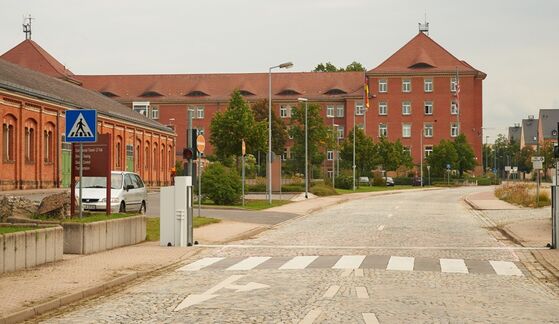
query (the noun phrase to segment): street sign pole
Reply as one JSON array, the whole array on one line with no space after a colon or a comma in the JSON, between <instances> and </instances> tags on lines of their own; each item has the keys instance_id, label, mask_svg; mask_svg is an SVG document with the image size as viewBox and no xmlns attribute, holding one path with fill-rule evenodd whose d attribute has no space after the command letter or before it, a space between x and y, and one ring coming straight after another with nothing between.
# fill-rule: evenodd
<instances>
[{"instance_id":1,"label":"street sign pole","mask_svg":"<svg viewBox=\"0 0 559 324\"><path fill-rule=\"evenodd\" d=\"M79 186L79 218L82 218L83 214L82 202L82 198L83 178L83 143L80 143L80 154L79 173L79 179L80 177Z\"/></svg>"},{"instance_id":2,"label":"street sign pole","mask_svg":"<svg viewBox=\"0 0 559 324\"><path fill-rule=\"evenodd\" d=\"M246 148L246 144L243 138L242 141L241 153L242 157L242 205L244 208L245 204L245 162Z\"/></svg>"},{"instance_id":3,"label":"street sign pole","mask_svg":"<svg viewBox=\"0 0 559 324\"><path fill-rule=\"evenodd\" d=\"M198 217L202 216L201 215L201 198L202 200L201 191L201 164L201 152L198 152L197 168L198 184Z\"/></svg>"}]
</instances>

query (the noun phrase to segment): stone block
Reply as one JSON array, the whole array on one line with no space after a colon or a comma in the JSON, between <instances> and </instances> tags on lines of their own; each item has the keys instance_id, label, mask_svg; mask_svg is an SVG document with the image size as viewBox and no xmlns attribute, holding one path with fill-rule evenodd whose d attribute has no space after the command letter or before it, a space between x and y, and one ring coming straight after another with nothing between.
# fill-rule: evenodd
<instances>
[{"instance_id":1,"label":"stone block","mask_svg":"<svg viewBox=\"0 0 559 324\"><path fill-rule=\"evenodd\" d=\"M127 222L127 230L130 234L130 240L129 244L134 244L137 242L136 239L136 228L138 221L137 217L130 217Z\"/></svg>"},{"instance_id":2,"label":"stone block","mask_svg":"<svg viewBox=\"0 0 559 324\"><path fill-rule=\"evenodd\" d=\"M12 232L12 234L5 234L4 237L4 272L12 272L16 270L15 264L15 259L16 243L15 236Z\"/></svg>"},{"instance_id":3,"label":"stone block","mask_svg":"<svg viewBox=\"0 0 559 324\"><path fill-rule=\"evenodd\" d=\"M118 245L116 246L120 247L126 245L127 240L126 239L126 227L124 222L118 221L117 220L118 228Z\"/></svg>"},{"instance_id":4,"label":"stone block","mask_svg":"<svg viewBox=\"0 0 559 324\"><path fill-rule=\"evenodd\" d=\"M25 232L26 250L25 264L26 268L35 267L33 266L37 265L36 259L37 245L37 231L31 231L29 232Z\"/></svg>"},{"instance_id":5,"label":"stone block","mask_svg":"<svg viewBox=\"0 0 559 324\"><path fill-rule=\"evenodd\" d=\"M64 238L64 232L62 227L58 226L54 228L53 229L53 230L55 234L55 261L58 261L63 259Z\"/></svg>"},{"instance_id":6,"label":"stone block","mask_svg":"<svg viewBox=\"0 0 559 324\"><path fill-rule=\"evenodd\" d=\"M100 223L99 224L99 251L103 251L107 250L106 244L107 238L107 226L108 222L102 222Z\"/></svg>"},{"instance_id":7,"label":"stone block","mask_svg":"<svg viewBox=\"0 0 559 324\"><path fill-rule=\"evenodd\" d=\"M53 232L54 231L49 231L48 228L45 232L45 262L54 262L55 260L55 236Z\"/></svg>"},{"instance_id":8,"label":"stone block","mask_svg":"<svg viewBox=\"0 0 559 324\"><path fill-rule=\"evenodd\" d=\"M71 254L83 254L83 224L77 223L63 223L64 233L64 253Z\"/></svg>"},{"instance_id":9,"label":"stone block","mask_svg":"<svg viewBox=\"0 0 559 324\"><path fill-rule=\"evenodd\" d=\"M15 232L17 233L13 233L15 238L15 270L25 269L26 265L26 234L28 233L22 232Z\"/></svg>"},{"instance_id":10,"label":"stone block","mask_svg":"<svg viewBox=\"0 0 559 324\"><path fill-rule=\"evenodd\" d=\"M99 252L99 250L100 223L96 222L94 223L86 223L83 227L84 239L83 254L89 254Z\"/></svg>"},{"instance_id":11,"label":"stone block","mask_svg":"<svg viewBox=\"0 0 559 324\"><path fill-rule=\"evenodd\" d=\"M46 235L47 229L40 229L36 231L36 246L37 248L36 253L36 264L44 264L46 261Z\"/></svg>"},{"instance_id":12,"label":"stone block","mask_svg":"<svg viewBox=\"0 0 559 324\"><path fill-rule=\"evenodd\" d=\"M105 245L107 250L112 249L114 245L114 238L115 228L114 221L111 220L106 222L106 240Z\"/></svg>"}]
</instances>

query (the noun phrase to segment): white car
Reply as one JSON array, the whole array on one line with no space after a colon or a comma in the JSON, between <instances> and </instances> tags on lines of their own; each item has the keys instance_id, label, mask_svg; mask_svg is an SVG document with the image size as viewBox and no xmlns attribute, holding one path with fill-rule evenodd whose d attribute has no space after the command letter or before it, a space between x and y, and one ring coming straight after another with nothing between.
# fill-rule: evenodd
<instances>
[{"instance_id":1,"label":"white car","mask_svg":"<svg viewBox=\"0 0 559 324\"><path fill-rule=\"evenodd\" d=\"M130 211L138 211L142 214L146 212L147 190L142 180L138 174L132 172L118 171L111 171L111 211L125 212ZM84 177L82 191L82 208L85 210L106 210L106 177ZM76 195L79 195L79 181L76 186Z\"/></svg>"}]
</instances>

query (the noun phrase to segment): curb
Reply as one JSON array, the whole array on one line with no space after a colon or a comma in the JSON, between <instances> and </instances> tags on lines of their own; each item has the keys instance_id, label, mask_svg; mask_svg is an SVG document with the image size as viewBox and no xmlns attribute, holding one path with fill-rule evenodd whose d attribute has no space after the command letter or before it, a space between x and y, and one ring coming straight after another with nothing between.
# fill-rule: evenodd
<instances>
[{"instance_id":1,"label":"curb","mask_svg":"<svg viewBox=\"0 0 559 324\"><path fill-rule=\"evenodd\" d=\"M121 276L88 288L85 288L79 291L67 294L49 301L12 313L0 318L0 324L9 324L22 322L57 309L63 306L66 306L84 299L93 297L102 293L108 292L114 288L131 282L137 279L147 277L156 273L161 272L174 267L178 264L183 262L185 260L181 260L167 265L149 270L142 271L138 271ZM201 252L201 248L189 257L192 257Z\"/></svg>"},{"instance_id":2,"label":"curb","mask_svg":"<svg viewBox=\"0 0 559 324\"><path fill-rule=\"evenodd\" d=\"M549 272L557 279L559 279L559 269L553 265L549 262L547 260L539 251L532 251L532 254L537 261Z\"/></svg>"}]
</instances>

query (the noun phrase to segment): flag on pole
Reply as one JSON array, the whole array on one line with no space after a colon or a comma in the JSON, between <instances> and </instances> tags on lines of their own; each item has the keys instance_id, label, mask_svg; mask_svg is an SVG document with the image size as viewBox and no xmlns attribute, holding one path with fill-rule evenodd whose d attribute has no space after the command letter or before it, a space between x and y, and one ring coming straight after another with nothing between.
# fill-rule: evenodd
<instances>
[{"instance_id":1,"label":"flag on pole","mask_svg":"<svg viewBox=\"0 0 559 324\"><path fill-rule=\"evenodd\" d=\"M365 109L367 109L368 111L369 105L369 92L368 79L369 78L365 77L364 89L365 103Z\"/></svg>"}]
</instances>

